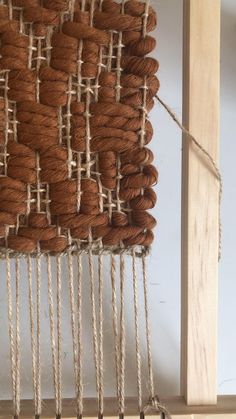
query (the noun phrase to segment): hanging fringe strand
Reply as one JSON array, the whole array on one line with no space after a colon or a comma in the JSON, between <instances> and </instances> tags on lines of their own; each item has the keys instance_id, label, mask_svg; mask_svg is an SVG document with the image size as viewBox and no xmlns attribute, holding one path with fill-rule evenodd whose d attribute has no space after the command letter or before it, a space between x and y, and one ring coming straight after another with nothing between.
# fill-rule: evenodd
<instances>
[{"instance_id":1,"label":"hanging fringe strand","mask_svg":"<svg viewBox=\"0 0 236 419\"><path fill-rule=\"evenodd\" d=\"M104 399L106 390L104 380L104 328L104 264L110 263L111 297L110 313L112 321L114 349L114 367L119 418L123 419L125 415L125 381L126 347L125 312L126 296L125 289L126 275L125 254L106 256L104 262L104 255L93 256L91 252L87 252L91 309L91 327L93 343L93 357L98 405L98 417L102 419L104 414ZM136 252L134 247L131 258L134 316L134 341L136 357L136 382L138 398L138 409L141 419L154 410L163 418L170 419L171 415L156 394L152 361L151 339L149 313L147 268L145 255L141 260L141 268L144 308L147 370L148 374L148 386L150 398L145 405L142 384L142 372L145 368L143 360L141 362L140 303L139 288L141 284L138 279L139 275ZM57 419L62 418L62 394L63 372L62 343L63 339L62 316L63 295L62 290L62 256L53 257L47 256L46 260L49 320L48 325L50 334L51 360L54 393L55 397L55 414ZM77 418L82 418L83 412L83 387L82 318L83 272L82 253L74 257L70 251L65 258L67 273L67 286L70 304L70 318L69 323L72 339L72 360L75 376L74 380L75 390L75 407ZM41 385L42 364L40 347L42 330L41 321L41 256L33 260L30 255L27 259L28 283L28 300L33 389L35 409L35 419L40 419L42 412ZM6 265L8 300L8 317L11 363L11 369L14 419L20 417L20 303L22 299L20 286L21 280L20 260L15 260L15 299L13 299L10 258L6 258ZM75 260L77 264L77 276L75 276ZM93 268L96 260L97 271ZM119 257L119 270L117 265Z\"/></svg>"},{"instance_id":2,"label":"hanging fringe strand","mask_svg":"<svg viewBox=\"0 0 236 419\"><path fill-rule=\"evenodd\" d=\"M77 332L78 336L78 371L76 387L77 387L76 392L76 397L77 415L78 419L82 419L83 409L83 381L82 376L83 372L82 357L83 353L82 342L82 272L83 274L82 267L82 256L80 252L77 257L77 278L78 282L77 301L77 322L78 328Z\"/></svg>"},{"instance_id":3,"label":"hanging fringe strand","mask_svg":"<svg viewBox=\"0 0 236 419\"><path fill-rule=\"evenodd\" d=\"M138 405L139 413L142 414L142 390L141 369L141 358L140 347L139 326L139 313L138 306L139 308L138 301L137 279L137 277L136 262L135 251L133 251L132 258L132 265L133 283L133 287L134 309L134 315L135 331L135 335L136 357L137 379Z\"/></svg>"}]
</instances>

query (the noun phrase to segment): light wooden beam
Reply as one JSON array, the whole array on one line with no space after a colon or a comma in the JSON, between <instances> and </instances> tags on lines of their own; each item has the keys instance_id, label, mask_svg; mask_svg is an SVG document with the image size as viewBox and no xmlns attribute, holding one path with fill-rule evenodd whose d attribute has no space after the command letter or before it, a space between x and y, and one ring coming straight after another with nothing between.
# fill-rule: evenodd
<instances>
[{"instance_id":1,"label":"light wooden beam","mask_svg":"<svg viewBox=\"0 0 236 419\"><path fill-rule=\"evenodd\" d=\"M206 160L193 144L188 142L184 136L183 141L182 189L182 339L181 388L188 404L215 404L217 400L217 317L218 271L219 187L217 179ZM184 0L183 75L183 123L214 159L218 162L219 150L219 106L220 30L220 0Z\"/></svg>"},{"instance_id":2,"label":"light wooden beam","mask_svg":"<svg viewBox=\"0 0 236 419\"><path fill-rule=\"evenodd\" d=\"M189 418L193 419L196 415L196 419L209 418L223 419L225 418L236 419L236 396L219 396L217 405L201 406L187 406L183 397L173 397L163 398L161 401L167 406L173 417L182 419ZM84 399L84 411L83 416L87 418L97 418L97 399L93 398ZM76 409L75 400L69 399L64 399L62 404L63 406L63 419L76 419L75 413ZM105 398L104 408L104 415L106 418L113 417L117 417L117 398ZM43 411L40 419L55 419L55 400L51 399L43 401ZM125 416L138 419L137 398L127 398L125 405ZM32 400L21 400L21 417L25 419L32 419L34 416L34 404ZM12 419L12 401L0 401L0 419ZM157 417L157 413L154 411L149 411L148 413L153 416Z\"/></svg>"}]
</instances>

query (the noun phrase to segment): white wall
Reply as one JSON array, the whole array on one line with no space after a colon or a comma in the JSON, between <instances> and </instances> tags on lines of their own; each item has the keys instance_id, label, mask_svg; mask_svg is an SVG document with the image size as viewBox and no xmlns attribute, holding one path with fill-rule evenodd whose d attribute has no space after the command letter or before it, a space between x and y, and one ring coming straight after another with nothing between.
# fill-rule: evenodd
<instances>
[{"instance_id":1,"label":"white wall","mask_svg":"<svg viewBox=\"0 0 236 419\"><path fill-rule=\"evenodd\" d=\"M235 122L236 110L236 4L235 0L222 0L222 43L221 76L221 167L223 178L222 221L223 230L222 235L222 259L220 265L219 311L218 394L236 394L236 335L235 331L236 309L235 299L236 291L236 266L235 262L236 232L235 216L236 212L236 167L235 163L236 147L236 126ZM156 251L158 256L153 265L156 263L160 285L159 289L161 299L165 301L165 308L161 306L159 314L165 335L164 341L167 348L172 342L173 352L169 362L163 347L163 354L161 370L167 371L167 386L161 381L161 390L173 392L173 381L177 387L178 364L177 359L179 318L172 313L178 313L179 307L179 232L178 225L179 221L180 189L179 179L180 159L180 147L179 133L165 114L157 107L153 115L158 140L157 149L157 164L160 170L159 197L157 212L159 219L159 227L157 231ZM181 116L181 29L182 21L181 14L182 0L170 0L168 1L153 1L159 14L159 26L157 55L160 61L160 71L161 89L160 94L177 114ZM174 381L170 371L174 371Z\"/></svg>"},{"instance_id":2,"label":"white wall","mask_svg":"<svg viewBox=\"0 0 236 419\"><path fill-rule=\"evenodd\" d=\"M236 238L236 225L235 221L236 205L236 167L235 163L236 147L236 128L235 124L236 106L236 56L235 52L236 36L236 2L233 0L223 0L222 9L222 28L221 89L221 167L223 176L224 188L222 207L223 240L222 259L220 267L219 332L219 373L218 377L219 393L229 394L236 393L236 364L235 360L236 342L236 336L234 328L236 317L236 306L234 297L236 293L236 267L235 260Z\"/></svg>"},{"instance_id":3,"label":"white wall","mask_svg":"<svg viewBox=\"0 0 236 419\"><path fill-rule=\"evenodd\" d=\"M236 212L236 167L235 163L236 147L236 126L235 122L236 110L236 4L235 0L222 0L222 43L221 76L221 167L223 178L222 221L223 230L222 235L222 259L220 265L219 316L218 387L219 394L236 394L236 363L235 359L236 345L236 335L235 331L236 309L235 299L236 291L236 266L235 262L236 232L235 216ZM157 162L160 172L158 216L159 216L159 232L157 229L157 257L156 264L159 271L159 276L161 299L166 301L166 307L171 307L171 311L178 312L179 292L178 283L179 275L179 231L178 227L179 217L179 186L180 151L179 132L174 128L172 123L157 106L153 118L156 122L156 134L158 138L157 153ZM159 75L161 82L161 89L160 94L178 115L181 116L181 73L181 11L182 1L178 0L154 2L159 13L159 42L157 53L161 65ZM166 339L173 340L173 353L178 347L178 318L166 311L162 307L159 313L165 326ZM174 383L177 387L177 378L178 365L175 352L169 365L166 356L163 361L163 370L168 372L168 364L175 373ZM172 391L173 381L171 375L167 373L169 390ZM161 381L161 389L166 390L165 386Z\"/></svg>"}]
</instances>

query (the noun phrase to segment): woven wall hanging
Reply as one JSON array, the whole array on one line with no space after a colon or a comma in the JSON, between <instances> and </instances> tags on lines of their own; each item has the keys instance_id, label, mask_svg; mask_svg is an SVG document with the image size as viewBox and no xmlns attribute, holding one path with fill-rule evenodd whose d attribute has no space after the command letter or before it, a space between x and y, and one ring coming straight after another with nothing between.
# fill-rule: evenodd
<instances>
[{"instance_id":1,"label":"woven wall hanging","mask_svg":"<svg viewBox=\"0 0 236 419\"><path fill-rule=\"evenodd\" d=\"M154 133L147 115L153 106L159 83L155 75L158 69L158 62L148 55L155 47L155 39L148 34L156 27L156 15L148 1L77 0L3 0L0 7L1 73L0 83L1 91L0 107L1 117L0 152L0 245L1 257L5 260L11 380L14 418L25 417L21 412L21 354L22 348L20 308L23 303L29 306L29 327L31 338L29 351L32 362L33 396L32 414L36 418L43 417L41 374L41 346L42 342L41 307L42 264L46 264L50 337L49 355L52 360L52 369L56 418L63 417L62 306L62 283L67 283L70 301L70 323L73 351L74 377L70 377L74 384L74 413L80 419L84 413L83 374L82 356L83 352L81 307L83 281L90 281L90 299L84 303L91 305L92 315L91 328L93 335L94 364L99 418L105 413L104 399L103 312L104 258L109 258L112 295L111 302L111 314L113 322L115 375L117 391L117 413L122 417L125 413L125 326L124 311L125 299L126 256L131 259L133 277L133 299L137 381L137 410L143 417L147 402L142 393L142 370L139 339L139 304L137 294L137 263L141 264L144 296L145 328L147 343L147 354L144 362L148 364L150 401L165 417L165 410L155 396L150 343L145 258L153 239L153 229L156 223L149 211L156 204L156 195L152 188L157 181L157 171L152 164L153 154L148 145ZM20 292L23 280L28 286L27 297ZM88 277L81 275L87 257ZM23 264L27 264L27 274L22 277ZM66 261L66 270L65 276L61 265Z\"/></svg>"}]
</instances>

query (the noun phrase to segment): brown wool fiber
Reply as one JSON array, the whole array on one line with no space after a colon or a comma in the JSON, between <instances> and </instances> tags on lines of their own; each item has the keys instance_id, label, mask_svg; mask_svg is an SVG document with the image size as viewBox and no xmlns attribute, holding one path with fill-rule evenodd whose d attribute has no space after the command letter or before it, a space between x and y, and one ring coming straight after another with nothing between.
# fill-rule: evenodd
<instances>
[{"instance_id":1,"label":"brown wool fiber","mask_svg":"<svg viewBox=\"0 0 236 419\"><path fill-rule=\"evenodd\" d=\"M147 115L154 105L154 98L159 88L159 82L155 74L158 69L158 62L149 55L156 45L155 39L149 33L156 27L156 15L153 9L143 1L129 0L122 5L114 0L89 0L72 2L68 0L13 0L7 5L0 5L0 62L1 76L0 119L0 244L2 251L7 250L23 253L40 252L65 252L68 248L79 249L87 246L110 247L121 249L139 245L145 247L151 246L156 221L148 211L156 205L156 195L152 188L158 180L158 174L153 164L153 153L147 146L153 136L153 129Z\"/></svg>"}]
</instances>

